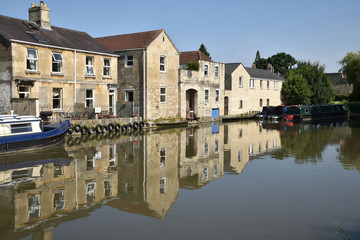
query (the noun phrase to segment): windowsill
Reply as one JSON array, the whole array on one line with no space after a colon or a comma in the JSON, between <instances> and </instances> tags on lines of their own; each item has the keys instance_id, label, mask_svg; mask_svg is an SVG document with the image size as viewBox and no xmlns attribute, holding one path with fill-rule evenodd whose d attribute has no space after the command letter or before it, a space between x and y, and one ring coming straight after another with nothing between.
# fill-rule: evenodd
<instances>
[{"instance_id":1,"label":"windowsill","mask_svg":"<svg viewBox=\"0 0 360 240\"><path fill-rule=\"evenodd\" d=\"M255 89L255 87L251 87L248 89Z\"/></svg>"},{"instance_id":2,"label":"windowsill","mask_svg":"<svg viewBox=\"0 0 360 240\"><path fill-rule=\"evenodd\" d=\"M27 70L29 69L25 70L25 73L28 74L41 74L40 71L36 70Z\"/></svg>"},{"instance_id":3,"label":"windowsill","mask_svg":"<svg viewBox=\"0 0 360 240\"><path fill-rule=\"evenodd\" d=\"M239 86L239 88L243 88L243 86Z\"/></svg>"},{"instance_id":4,"label":"windowsill","mask_svg":"<svg viewBox=\"0 0 360 240\"><path fill-rule=\"evenodd\" d=\"M104 76L101 78L106 79L112 79L112 76Z\"/></svg>"},{"instance_id":5,"label":"windowsill","mask_svg":"<svg viewBox=\"0 0 360 240\"><path fill-rule=\"evenodd\" d=\"M161 71L159 72L165 74L167 72L165 71Z\"/></svg>"},{"instance_id":6,"label":"windowsill","mask_svg":"<svg viewBox=\"0 0 360 240\"><path fill-rule=\"evenodd\" d=\"M85 75L85 78L96 78L96 76L94 75Z\"/></svg>"},{"instance_id":7,"label":"windowsill","mask_svg":"<svg viewBox=\"0 0 360 240\"><path fill-rule=\"evenodd\" d=\"M54 76L64 76L64 73L60 72L51 72L51 75Z\"/></svg>"},{"instance_id":8,"label":"windowsill","mask_svg":"<svg viewBox=\"0 0 360 240\"><path fill-rule=\"evenodd\" d=\"M58 113L60 113L64 111L61 109L54 109L51 111Z\"/></svg>"},{"instance_id":9,"label":"windowsill","mask_svg":"<svg viewBox=\"0 0 360 240\"><path fill-rule=\"evenodd\" d=\"M126 65L125 64L125 68L133 68L133 65L128 65L130 66Z\"/></svg>"}]
</instances>

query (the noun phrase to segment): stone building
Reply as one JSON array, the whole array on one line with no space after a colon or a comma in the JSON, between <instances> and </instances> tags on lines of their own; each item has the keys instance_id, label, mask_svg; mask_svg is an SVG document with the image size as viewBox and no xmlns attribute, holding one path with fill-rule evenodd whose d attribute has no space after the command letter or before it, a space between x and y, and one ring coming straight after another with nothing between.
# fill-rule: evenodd
<instances>
[{"instance_id":1,"label":"stone building","mask_svg":"<svg viewBox=\"0 0 360 240\"><path fill-rule=\"evenodd\" d=\"M225 65L225 88L224 111L225 117L238 117L245 114L261 111L263 106L276 106L281 104L281 94L280 94L282 85L285 79L272 71L268 70L244 67L241 63L230 63Z\"/></svg>"},{"instance_id":2,"label":"stone building","mask_svg":"<svg viewBox=\"0 0 360 240\"><path fill-rule=\"evenodd\" d=\"M325 73L325 74L329 79L331 83L335 94L344 94L348 95L352 93L353 87L347 80L346 76L344 74L340 73Z\"/></svg>"},{"instance_id":3,"label":"stone building","mask_svg":"<svg viewBox=\"0 0 360 240\"><path fill-rule=\"evenodd\" d=\"M118 94L119 100L125 104L134 106L130 112L139 114L146 119L155 119L165 117L176 116L178 113L178 82L179 52L175 45L169 37L165 30L161 29L159 30L97 38L96 40L119 55L118 66L118 79L120 87Z\"/></svg>"},{"instance_id":4,"label":"stone building","mask_svg":"<svg viewBox=\"0 0 360 240\"><path fill-rule=\"evenodd\" d=\"M180 57L179 84L179 108L181 117L191 118L196 115L203 120L210 119L219 119L223 114L223 102L225 70L225 64L213 61L200 51L191 51L189 52L181 52ZM199 62L199 70L187 70L187 64L193 62Z\"/></svg>"},{"instance_id":5,"label":"stone building","mask_svg":"<svg viewBox=\"0 0 360 240\"><path fill-rule=\"evenodd\" d=\"M0 90L3 94L0 101L0 113L9 112L12 108L16 113L38 115L40 110L47 110L60 113L65 112L72 112L75 103L80 103L88 107L94 107L99 106L115 115L117 80L117 56L86 33L50 25L50 10L42 1L39 7L33 4L29 10L29 20L17 19L5 16L0 16Z\"/></svg>"}]
</instances>

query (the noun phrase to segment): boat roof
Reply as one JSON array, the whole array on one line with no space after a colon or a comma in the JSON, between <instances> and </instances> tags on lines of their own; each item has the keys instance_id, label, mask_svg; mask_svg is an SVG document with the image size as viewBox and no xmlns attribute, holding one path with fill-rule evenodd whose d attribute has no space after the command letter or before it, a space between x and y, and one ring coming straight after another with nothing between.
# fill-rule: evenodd
<instances>
[{"instance_id":1,"label":"boat roof","mask_svg":"<svg viewBox=\"0 0 360 240\"><path fill-rule=\"evenodd\" d=\"M32 116L22 116L15 114L13 115L0 115L0 124L3 123L13 123L17 122L32 121L41 121L41 119L40 117Z\"/></svg>"}]
</instances>

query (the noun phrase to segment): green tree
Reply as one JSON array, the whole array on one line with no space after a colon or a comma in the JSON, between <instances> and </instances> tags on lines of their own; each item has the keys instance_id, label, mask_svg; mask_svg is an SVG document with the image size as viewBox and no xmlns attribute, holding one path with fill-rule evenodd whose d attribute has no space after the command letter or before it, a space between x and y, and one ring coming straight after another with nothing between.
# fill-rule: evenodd
<instances>
[{"instance_id":1,"label":"green tree","mask_svg":"<svg viewBox=\"0 0 360 240\"><path fill-rule=\"evenodd\" d=\"M205 55L211 59L210 53L208 52L204 44L202 43L199 49L199 51L200 51L205 54Z\"/></svg>"},{"instance_id":2,"label":"green tree","mask_svg":"<svg viewBox=\"0 0 360 240\"><path fill-rule=\"evenodd\" d=\"M286 80L282 86L281 93L282 102L287 105L304 104L304 105L309 104L310 104L310 100L312 95L311 93L311 89L306 79L300 74L293 72L295 71L290 71L290 72Z\"/></svg>"},{"instance_id":3,"label":"green tree","mask_svg":"<svg viewBox=\"0 0 360 240\"><path fill-rule=\"evenodd\" d=\"M269 63L274 67L275 72L279 72L281 74L279 75L285 76L287 75L289 71L297 62L294 57L293 57L289 54L284 53L286 52L280 52L282 53L278 53L268 58L267 61Z\"/></svg>"},{"instance_id":4,"label":"green tree","mask_svg":"<svg viewBox=\"0 0 360 240\"><path fill-rule=\"evenodd\" d=\"M261 58L261 56L259 50L256 52L256 56L254 62L252 63L256 65L254 66L259 69L266 69L266 68L268 64L267 59Z\"/></svg>"},{"instance_id":5,"label":"green tree","mask_svg":"<svg viewBox=\"0 0 360 240\"><path fill-rule=\"evenodd\" d=\"M341 60L339 62L342 66L341 70L342 70L344 74L346 74L348 82L353 85L353 91L351 95L351 100L360 100L360 51L356 52L358 53L351 52L347 53L347 55Z\"/></svg>"},{"instance_id":6,"label":"green tree","mask_svg":"<svg viewBox=\"0 0 360 240\"><path fill-rule=\"evenodd\" d=\"M186 69L189 70L193 70L198 71L200 67L200 66L199 62L195 61L193 62L191 62L187 63L187 65Z\"/></svg>"}]
</instances>

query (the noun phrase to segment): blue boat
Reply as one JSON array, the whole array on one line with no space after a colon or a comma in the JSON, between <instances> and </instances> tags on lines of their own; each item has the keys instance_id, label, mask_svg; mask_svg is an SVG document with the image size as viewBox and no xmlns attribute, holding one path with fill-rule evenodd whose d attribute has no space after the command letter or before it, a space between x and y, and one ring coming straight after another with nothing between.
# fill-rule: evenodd
<instances>
[{"instance_id":1,"label":"blue boat","mask_svg":"<svg viewBox=\"0 0 360 240\"><path fill-rule=\"evenodd\" d=\"M41 118L33 116L5 115L0 115L0 152L10 152L26 150L53 145L60 143L64 138L70 125L69 120L47 125L43 125L43 122Z\"/></svg>"}]
</instances>

